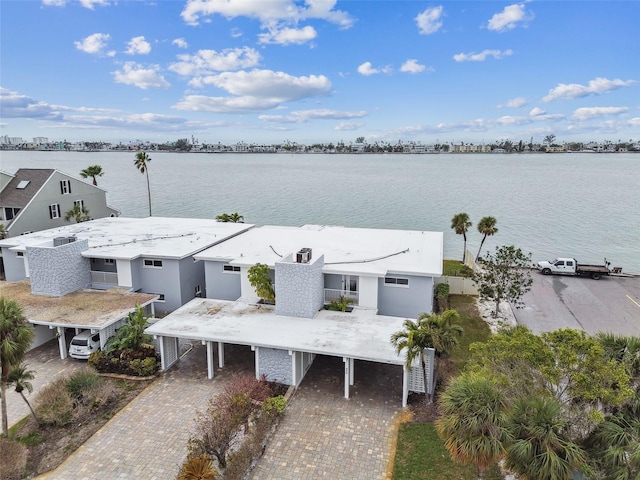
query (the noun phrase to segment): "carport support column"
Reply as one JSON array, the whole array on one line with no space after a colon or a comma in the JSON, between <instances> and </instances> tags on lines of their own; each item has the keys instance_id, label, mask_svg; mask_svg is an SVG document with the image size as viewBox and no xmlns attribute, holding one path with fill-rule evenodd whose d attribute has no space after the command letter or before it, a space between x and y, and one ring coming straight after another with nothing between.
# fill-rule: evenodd
<instances>
[{"instance_id":1,"label":"carport support column","mask_svg":"<svg viewBox=\"0 0 640 480\"><path fill-rule=\"evenodd\" d=\"M346 399L350 399L349 392L349 387L351 383L352 373L352 359L348 357L343 357L343 361L345 365L344 382L344 396Z\"/></svg>"},{"instance_id":2,"label":"carport support column","mask_svg":"<svg viewBox=\"0 0 640 480\"><path fill-rule=\"evenodd\" d=\"M255 375L257 380L259 380L259 370L260 372L259 365L259 347L253 346L251 346L251 350L255 352L254 356L255 358Z\"/></svg>"},{"instance_id":3,"label":"carport support column","mask_svg":"<svg viewBox=\"0 0 640 480\"><path fill-rule=\"evenodd\" d=\"M406 366L407 365L403 365L403 389L402 406L403 408L407 407L408 400L409 386L409 371Z\"/></svg>"},{"instance_id":4,"label":"carport support column","mask_svg":"<svg viewBox=\"0 0 640 480\"><path fill-rule=\"evenodd\" d=\"M61 359L66 359L67 357L66 339L65 332L65 328L63 327L57 327L57 332L59 347L60 355Z\"/></svg>"},{"instance_id":5,"label":"carport support column","mask_svg":"<svg viewBox=\"0 0 640 480\"><path fill-rule=\"evenodd\" d=\"M350 372L349 385L352 386L354 385L355 364L355 359L353 358L351 358L349 359L350 363Z\"/></svg>"},{"instance_id":6,"label":"carport support column","mask_svg":"<svg viewBox=\"0 0 640 480\"><path fill-rule=\"evenodd\" d=\"M211 341L206 341L207 358L208 378L209 379L213 379L214 377L214 353L213 342Z\"/></svg>"},{"instance_id":7,"label":"carport support column","mask_svg":"<svg viewBox=\"0 0 640 480\"><path fill-rule=\"evenodd\" d=\"M224 343L222 342L218 342L218 352L219 368L223 368L224 366Z\"/></svg>"}]
</instances>

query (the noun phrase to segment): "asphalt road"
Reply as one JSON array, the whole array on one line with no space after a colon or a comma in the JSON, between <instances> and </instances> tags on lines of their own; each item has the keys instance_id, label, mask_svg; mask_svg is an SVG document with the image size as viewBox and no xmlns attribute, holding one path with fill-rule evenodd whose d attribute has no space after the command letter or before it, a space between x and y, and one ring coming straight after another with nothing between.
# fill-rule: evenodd
<instances>
[{"instance_id":1,"label":"asphalt road","mask_svg":"<svg viewBox=\"0 0 640 480\"><path fill-rule=\"evenodd\" d=\"M582 329L591 334L603 331L624 335L640 336L640 277L604 277L599 280L580 277L553 275L545 276L536 271L532 271L533 284L531 289L522 299L526 305L523 309L513 309L518 323L528 327L536 334L561 328L568 328Z\"/></svg>"}]
</instances>

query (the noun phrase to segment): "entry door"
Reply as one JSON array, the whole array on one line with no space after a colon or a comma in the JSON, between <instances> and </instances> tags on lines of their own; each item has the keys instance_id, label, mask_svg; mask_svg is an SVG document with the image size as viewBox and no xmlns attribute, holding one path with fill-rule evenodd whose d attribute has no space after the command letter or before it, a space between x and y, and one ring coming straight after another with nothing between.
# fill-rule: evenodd
<instances>
[{"instance_id":1,"label":"entry door","mask_svg":"<svg viewBox=\"0 0 640 480\"><path fill-rule=\"evenodd\" d=\"M355 299L357 297L358 285L358 277L350 275L342 275L342 287L343 295L347 298Z\"/></svg>"}]
</instances>

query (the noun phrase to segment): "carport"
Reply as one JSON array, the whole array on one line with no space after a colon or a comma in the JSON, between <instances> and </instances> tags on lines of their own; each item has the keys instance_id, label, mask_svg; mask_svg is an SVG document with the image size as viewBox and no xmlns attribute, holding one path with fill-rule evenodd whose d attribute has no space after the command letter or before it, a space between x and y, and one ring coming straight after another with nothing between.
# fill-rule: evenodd
<instances>
[{"instance_id":1,"label":"carport","mask_svg":"<svg viewBox=\"0 0 640 480\"><path fill-rule=\"evenodd\" d=\"M421 370L417 365L409 371L404 366L404 357L397 354L389 341L393 333L403 328L403 318L376 315L374 310L357 308L349 313L320 310L313 319L276 315L273 306L245 302L241 299L236 302L197 298L147 328L146 333L153 335L159 342L163 370L170 368L178 359L178 339L190 339L200 341L207 347L208 379L214 378L214 354L217 349L218 365L221 369L224 365L224 343L250 346L255 353L256 379L265 374L268 380L298 387L312 363L316 355L328 355L342 358L344 365L344 396L349 399L351 387L355 381L354 361L359 360L397 365L403 369L403 406L406 406L409 390L424 392ZM428 357L433 358L433 351Z\"/></svg>"},{"instance_id":2,"label":"carport","mask_svg":"<svg viewBox=\"0 0 640 480\"><path fill-rule=\"evenodd\" d=\"M26 319L35 326L36 334L32 349L56 337L58 341L60 356L63 360L68 354L67 347L66 328L73 328L77 334L83 330L89 330L93 333L99 333L101 349L120 326L124 324L129 313L134 311L137 304L154 314L153 302L157 299L157 295L151 294L134 293L121 289L112 289L104 291L94 290L81 290L59 297L52 297L32 294L29 281L8 283L0 282L0 295L18 302L23 308Z\"/></svg>"}]
</instances>

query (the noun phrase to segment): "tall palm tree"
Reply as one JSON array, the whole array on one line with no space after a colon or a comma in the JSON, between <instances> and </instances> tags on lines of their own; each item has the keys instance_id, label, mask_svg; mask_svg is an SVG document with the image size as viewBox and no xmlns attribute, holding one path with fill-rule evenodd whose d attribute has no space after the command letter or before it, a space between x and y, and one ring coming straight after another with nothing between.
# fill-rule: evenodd
<instances>
[{"instance_id":1,"label":"tall palm tree","mask_svg":"<svg viewBox=\"0 0 640 480\"><path fill-rule=\"evenodd\" d=\"M72 219L76 221L76 223L80 223L91 219L88 209L83 205L82 206L75 204L73 208L72 208L66 212L64 217L65 221L70 222Z\"/></svg>"},{"instance_id":2,"label":"tall palm tree","mask_svg":"<svg viewBox=\"0 0 640 480\"><path fill-rule=\"evenodd\" d=\"M445 355L457 344L456 334L460 334L462 330L460 326L451 324L451 320L458 317L458 313L454 310L449 310L440 315L422 313L416 321L408 319L403 323L404 330L393 333L390 340L399 355L405 349L405 365L410 370L415 360L419 359L422 369L425 392L425 403L432 403L436 384L438 357ZM432 387L429 389L425 351L429 348L433 348L435 352Z\"/></svg>"},{"instance_id":3,"label":"tall palm tree","mask_svg":"<svg viewBox=\"0 0 640 480\"><path fill-rule=\"evenodd\" d=\"M83 178L92 178L93 185L96 186L98 185L97 181L97 177L102 176L104 173L100 165L93 165L88 167L80 172L80 176Z\"/></svg>"},{"instance_id":4,"label":"tall palm tree","mask_svg":"<svg viewBox=\"0 0 640 480\"><path fill-rule=\"evenodd\" d=\"M451 223L451 228L454 229L455 233L459 235L463 235L464 243L463 257L462 260L464 262L466 255L466 245L467 239L466 234L472 225L472 224L467 213L462 212L457 214L453 216Z\"/></svg>"},{"instance_id":5,"label":"tall palm tree","mask_svg":"<svg viewBox=\"0 0 640 480\"><path fill-rule=\"evenodd\" d=\"M33 329L24 317L23 308L15 301L0 297L0 384L2 416L2 434L6 435L8 431L7 404L6 403L6 390L9 374L12 368L21 363L33 339L34 334Z\"/></svg>"},{"instance_id":6,"label":"tall palm tree","mask_svg":"<svg viewBox=\"0 0 640 480\"><path fill-rule=\"evenodd\" d=\"M146 178L148 190L149 214L149 216L152 216L151 198L149 177L148 172L148 164L151 160L150 156L144 151L139 151L136 155L134 163L136 167L142 174L146 174Z\"/></svg>"},{"instance_id":7,"label":"tall palm tree","mask_svg":"<svg viewBox=\"0 0 640 480\"><path fill-rule=\"evenodd\" d=\"M461 463L472 463L476 465L478 478L483 478L487 468L504 456L505 452L503 443L506 438L504 429L506 405L503 395L487 378L475 374L464 373L451 381L441 396L439 404L440 416L435 423L436 428L452 458Z\"/></svg>"},{"instance_id":8,"label":"tall palm tree","mask_svg":"<svg viewBox=\"0 0 640 480\"><path fill-rule=\"evenodd\" d=\"M27 369L28 365L23 363L11 369L8 379L8 386L14 386L17 393L19 393L29 408L37 424L40 424L39 420L32 406L23 393L25 389L26 389L30 395L33 391L33 386L31 382L35 377L35 371Z\"/></svg>"},{"instance_id":9,"label":"tall palm tree","mask_svg":"<svg viewBox=\"0 0 640 480\"><path fill-rule=\"evenodd\" d=\"M486 216L481 218L477 225L478 230L483 236L478 253L476 256L476 260L479 258L481 251L483 245L487 237L495 234L499 231L496 227L497 221L495 217L490 216Z\"/></svg>"},{"instance_id":10,"label":"tall palm tree","mask_svg":"<svg viewBox=\"0 0 640 480\"><path fill-rule=\"evenodd\" d=\"M570 440L567 435L568 421L563 418L561 405L556 399L548 397L529 397L516 399L507 418L506 427L510 437L505 460L505 466L525 480L543 480L547 479L562 480L571 480L575 471L586 462L586 453L580 446Z\"/></svg>"}]
</instances>

